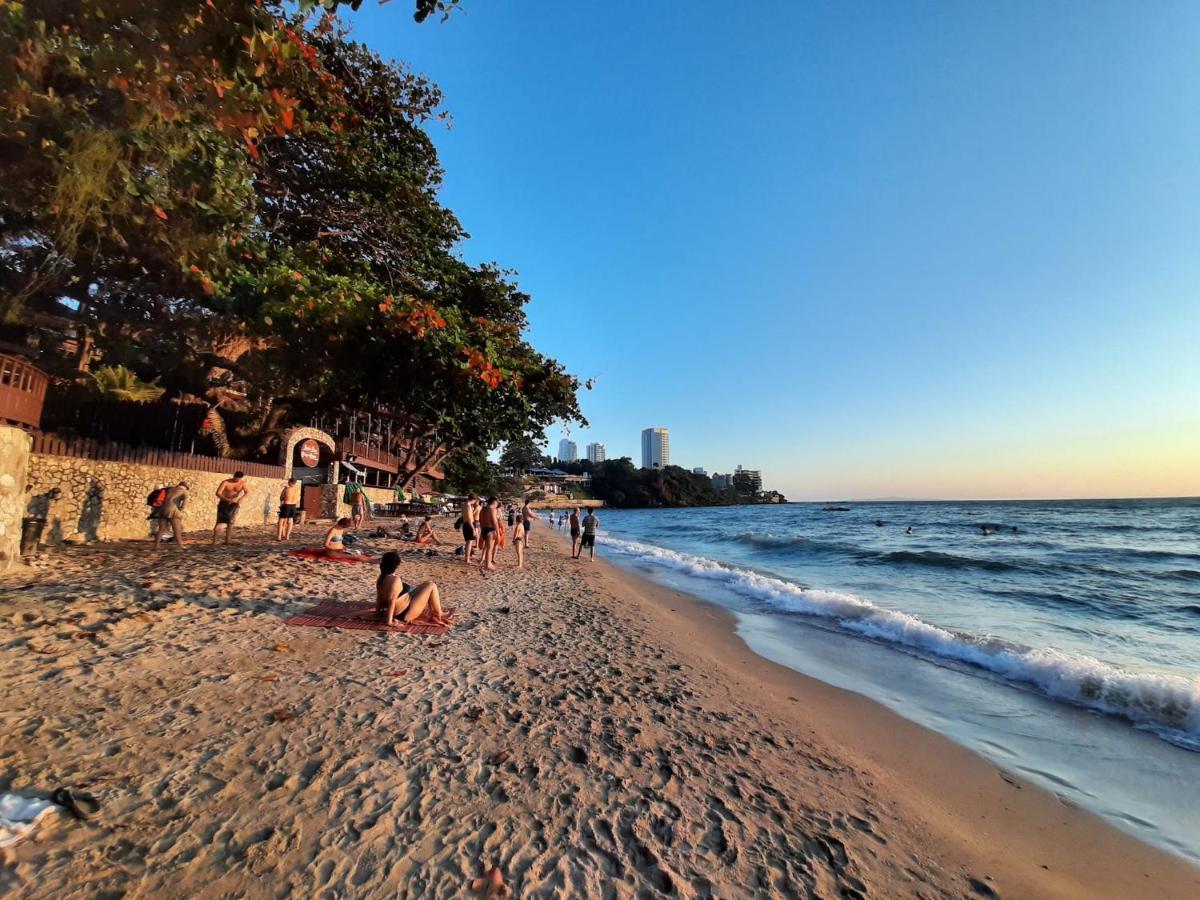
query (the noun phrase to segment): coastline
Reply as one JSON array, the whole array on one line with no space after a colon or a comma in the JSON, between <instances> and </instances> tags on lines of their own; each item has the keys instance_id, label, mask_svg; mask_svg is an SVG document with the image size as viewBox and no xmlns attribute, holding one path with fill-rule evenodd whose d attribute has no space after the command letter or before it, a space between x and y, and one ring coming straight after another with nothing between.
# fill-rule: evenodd
<instances>
[{"instance_id":1,"label":"coastline","mask_svg":"<svg viewBox=\"0 0 1200 900\"><path fill-rule=\"evenodd\" d=\"M405 578L434 577L461 615L459 627L442 638L289 628L282 620L320 598L361 598L375 577L373 567L306 563L284 557L262 529L238 530L238 547L154 556L135 543L77 549L40 560L36 571L0 583L14 634L0 656L6 695L0 744L4 789L36 790L85 781L106 803L94 825L59 820L5 854L0 886L35 898L104 890L183 891L199 896L333 889L363 897L384 893L458 895L483 863L501 865L518 895L673 891L682 896L744 896L766 891L893 896L1196 896L1200 869L1145 844L864 697L825 684L753 654L733 629L733 615L700 599L659 586L603 561L575 564L561 551L566 538L541 524L533 533L528 569L482 576L451 558L404 557Z\"/></svg>"}]
</instances>

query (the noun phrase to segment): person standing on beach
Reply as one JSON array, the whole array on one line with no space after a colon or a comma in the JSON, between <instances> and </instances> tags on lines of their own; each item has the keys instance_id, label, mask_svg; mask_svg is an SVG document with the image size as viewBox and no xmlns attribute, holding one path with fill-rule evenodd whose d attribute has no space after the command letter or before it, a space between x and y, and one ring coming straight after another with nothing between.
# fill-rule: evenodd
<instances>
[{"instance_id":1,"label":"person standing on beach","mask_svg":"<svg viewBox=\"0 0 1200 900\"><path fill-rule=\"evenodd\" d=\"M569 518L571 543L571 552L572 558L578 558L580 550L580 526L579 507L575 507L572 511Z\"/></svg>"},{"instance_id":2,"label":"person standing on beach","mask_svg":"<svg viewBox=\"0 0 1200 900\"><path fill-rule=\"evenodd\" d=\"M512 541L517 557L516 569L523 569L524 565L524 553L526 542L526 534L523 520L513 516L510 509L510 524L512 528Z\"/></svg>"},{"instance_id":3,"label":"person standing on beach","mask_svg":"<svg viewBox=\"0 0 1200 900\"><path fill-rule=\"evenodd\" d=\"M248 488L244 480L244 472L236 471L232 477L221 482L216 491L218 502L216 521L213 531L212 544L216 546L219 528L225 526L224 543L229 544L231 532L240 508L240 503L249 493Z\"/></svg>"},{"instance_id":4,"label":"person standing on beach","mask_svg":"<svg viewBox=\"0 0 1200 900\"><path fill-rule=\"evenodd\" d=\"M525 500L520 513L522 521L525 530L526 538L530 534L534 520L540 518L531 508L528 500Z\"/></svg>"},{"instance_id":5,"label":"person standing on beach","mask_svg":"<svg viewBox=\"0 0 1200 900\"><path fill-rule=\"evenodd\" d=\"M464 560L467 565L472 563L476 542L476 506L478 499L475 495L471 495L462 509L461 526L464 542Z\"/></svg>"},{"instance_id":6,"label":"person standing on beach","mask_svg":"<svg viewBox=\"0 0 1200 900\"><path fill-rule=\"evenodd\" d=\"M169 489L163 503L155 511L156 526L154 540L155 549L159 548L163 536L168 529L172 531L175 545L181 548L185 546L182 536L182 520L183 510L188 496L189 486L187 482L182 482Z\"/></svg>"},{"instance_id":7,"label":"person standing on beach","mask_svg":"<svg viewBox=\"0 0 1200 900\"><path fill-rule=\"evenodd\" d=\"M290 538L295 522L299 514L298 508L302 489L298 479L291 477L281 492L280 497L279 520L278 518L276 541L284 541Z\"/></svg>"},{"instance_id":8,"label":"person standing on beach","mask_svg":"<svg viewBox=\"0 0 1200 900\"><path fill-rule=\"evenodd\" d=\"M479 539L481 552L480 567L481 571L492 571L496 570L495 557L498 540L498 532L501 525L497 507L499 503L495 497L490 497L479 513Z\"/></svg>"},{"instance_id":9,"label":"person standing on beach","mask_svg":"<svg viewBox=\"0 0 1200 900\"><path fill-rule=\"evenodd\" d=\"M589 561L594 561L595 555L595 542L596 534L599 524L599 520L595 515L593 510L589 508L588 513L582 521L582 532L579 554L576 558L581 558L583 548L589 548L590 554Z\"/></svg>"},{"instance_id":10,"label":"person standing on beach","mask_svg":"<svg viewBox=\"0 0 1200 900\"><path fill-rule=\"evenodd\" d=\"M356 486L351 500L352 510L352 519L354 530L360 529L368 512L367 498L364 491L361 486Z\"/></svg>"}]
</instances>

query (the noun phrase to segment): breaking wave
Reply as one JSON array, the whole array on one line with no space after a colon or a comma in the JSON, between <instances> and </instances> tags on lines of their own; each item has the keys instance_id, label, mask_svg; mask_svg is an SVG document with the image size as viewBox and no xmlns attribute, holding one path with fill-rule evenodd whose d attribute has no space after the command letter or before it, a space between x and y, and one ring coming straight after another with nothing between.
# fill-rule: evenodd
<instances>
[{"instance_id":1,"label":"breaking wave","mask_svg":"<svg viewBox=\"0 0 1200 900\"><path fill-rule=\"evenodd\" d=\"M803 587L775 577L669 549L608 537L604 544L625 557L716 582L741 595L786 612L821 618L848 632L983 669L1008 681L1032 687L1048 697L1123 718L1170 742L1200 752L1200 678L1130 672L1089 656L1047 648L1025 647L990 636L955 632L926 622L908 613L878 607L869 601L849 593Z\"/></svg>"}]
</instances>

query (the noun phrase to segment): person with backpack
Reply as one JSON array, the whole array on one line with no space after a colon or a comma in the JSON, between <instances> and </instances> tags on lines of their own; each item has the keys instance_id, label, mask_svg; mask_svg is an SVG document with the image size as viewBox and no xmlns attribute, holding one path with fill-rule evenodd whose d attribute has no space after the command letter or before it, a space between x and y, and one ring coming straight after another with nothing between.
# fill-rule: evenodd
<instances>
[{"instance_id":1,"label":"person with backpack","mask_svg":"<svg viewBox=\"0 0 1200 900\"><path fill-rule=\"evenodd\" d=\"M172 533L175 545L181 548L185 546L182 536L182 522L183 510L189 494L189 486L186 481L182 481L174 487L164 491L160 505L155 507L151 515L156 524L154 539L155 550L160 547L162 538L169 529Z\"/></svg>"}]
</instances>

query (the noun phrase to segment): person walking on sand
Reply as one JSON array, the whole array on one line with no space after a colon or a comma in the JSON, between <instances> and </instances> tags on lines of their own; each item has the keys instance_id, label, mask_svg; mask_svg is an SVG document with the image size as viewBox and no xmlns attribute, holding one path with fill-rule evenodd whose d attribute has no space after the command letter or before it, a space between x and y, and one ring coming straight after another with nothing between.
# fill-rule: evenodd
<instances>
[{"instance_id":1,"label":"person walking on sand","mask_svg":"<svg viewBox=\"0 0 1200 900\"><path fill-rule=\"evenodd\" d=\"M579 507L575 507L570 514L569 520L570 526L571 548L571 554L573 558L578 558L580 549L579 545L581 532L580 527Z\"/></svg>"},{"instance_id":2,"label":"person walking on sand","mask_svg":"<svg viewBox=\"0 0 1200 900\"><path fill-rule=\"evenodd\" d=\"M183 510L188 496L189 486L187 482L182 481L175 486L169 489L163 503L153 513L156 523L154 542L155 549L159 548L163 537L168 529L172 532L175 545L181 548L185 546L182 536L182 520Z\"/></svg>"},{"instance_id":3,"label":"person walking on sand","mask_svg":"<svg viewBox=\"0 0 1200 900\"><path fill-rule=\"evenodd\" d=\"M470 495L462 510L461 519L461 528L464 541L464 562L468 565L472 564L476 541L476 516L477 510L476 505L479 499L474 495Z\"/></svg>"},{"instance_id":4,"label":"person walking on sand","mask_svg":"<svg viewBox=\"0 0 1200 900\"><path fill-rule=\"evenodd\" d=\"M290 478L282 490L280 496L280 506L276 537L276 541L284 541L290 538L295 522L299 514L299 504L302 490L299 480L295 478Z\"/></svg>"},{"instance_id":5,"label":"person walking on sand","mask_svg":"<svg viewBox=\"0 0 1200 900\"><path fill-rule=\"evenodd\" d=\"M595 544L596 534L599 524L599 520L595 515L593 510L589 509L588 513L582 521L582 531L579 555L574 558L578 559L581 558L583 548L588 548L590 553L589 561L594 561L595 555Z\"/></svg>"},{"instance_id":6,"label":"person walking on sand","mask_svg":"<svg viewBox=\"0 0 1200 900\"><path fill-rule=\"evenodd\" d=\"M490 497L479 513L479 524L480 528L479 537L481 553L480 566L480 571L492 571L496 569L495 560L498 538L498 531L501 526L499 515L497 510L498 500L494 497Z\"/></svg>"},{"instance_id":7,"label":"person walking on sand","mask_svg":"<svg viewBox=\"0 0 1200 900\"><path fill-rule=\"evenodd\" d=\"M353 528L356 530L360 529L368 513L368 505L367 498L363 489L361 486L356 485L351 499Z\"/></svg>"},{"instance_id":8,"label":"person walking on sand","mask_svg":"<svg viewBox=\"0 0 1200 900\"><path fill-rule=\"evenodd\" d=\"M244 480L244 472L236 471L232 477L221 482L216 491L218 502L216 521L213 531L212 545L216 545L219 529L224 526L224 544L229 545L230 537L240 507L240 503L249 493L248 488Z\"/></svg>"}]
</instances>

